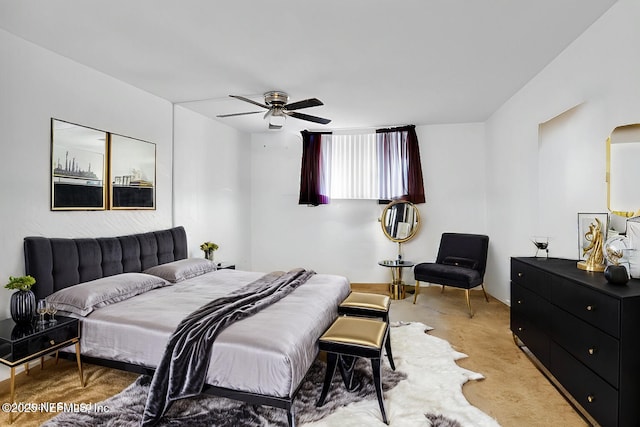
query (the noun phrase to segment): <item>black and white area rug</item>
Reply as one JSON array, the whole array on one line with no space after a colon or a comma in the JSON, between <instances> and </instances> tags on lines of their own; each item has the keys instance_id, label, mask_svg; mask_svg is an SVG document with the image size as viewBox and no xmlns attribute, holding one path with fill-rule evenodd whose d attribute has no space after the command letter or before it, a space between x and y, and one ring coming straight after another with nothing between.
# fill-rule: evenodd
<instances>
[{"instance_id":1,"label":"black and white area rug","mask_svg":"<svg viewBox=\"0 0 640 427\"><path fill-rule=\"evenodd\" d=\"M452 349L448 342L424 333L430 328L419 322L394 325L391 332L396 371L391 371L385 358L382 375L385 401L390 426L402 427L423 426L450 427L495 427L499 424L486 414L469 404L462 393L462 385L469 380L483 379L482 375L459 367L455 361L467 356ZM318 360L310 370L295 401L297 425L308 427L344 427L383 426L368 361L360 360L356 366L355 376L360 384L355 392L347 392L337 371L325 405L321 408L314 407L322 387L325 365ZM204 395L175 402L161 421L161 427L188 427L220 426L225 427L252 426L287 426L285 410L245 404L237 401ZM150 381L150 377L142 376L120 393L100 403L95 407L110 408L108 412L62 413L46 423L42 427L99 426L136 427L140 425Z\"/></svg>"}]
</instances>

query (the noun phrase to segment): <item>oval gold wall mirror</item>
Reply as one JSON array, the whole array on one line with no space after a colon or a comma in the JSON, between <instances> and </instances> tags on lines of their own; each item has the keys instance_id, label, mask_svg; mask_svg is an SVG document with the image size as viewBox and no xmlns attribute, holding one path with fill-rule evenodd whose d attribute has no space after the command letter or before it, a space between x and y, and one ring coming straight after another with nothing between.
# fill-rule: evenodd
<instances>
[{"instance_id":1,"label":"oval gold wall mirror","mask_svg":"<svg viewBox=\"0 0 640 427\"><path fill-rule=\"evenodd\" d=\"M419 211L415 205L411 202L398 200L390 203L383 210L380 222L384 233L387 238L394 242L401 243L408 241L416 235L420 225L420 218Z\"/></svg>"},{"instance_id":2,"label":"oval gold wall mirror","mask_svg":"<svg viewBox=\"0 0 640 427\"><path fill-rule=\"evenodd\" d=\"M640 124L629 124L615 128L607 140L606 178L607 182L607 206L611 212L621 216L628 217L640 214L640 166Z\"/></svg>"}]
</instances>

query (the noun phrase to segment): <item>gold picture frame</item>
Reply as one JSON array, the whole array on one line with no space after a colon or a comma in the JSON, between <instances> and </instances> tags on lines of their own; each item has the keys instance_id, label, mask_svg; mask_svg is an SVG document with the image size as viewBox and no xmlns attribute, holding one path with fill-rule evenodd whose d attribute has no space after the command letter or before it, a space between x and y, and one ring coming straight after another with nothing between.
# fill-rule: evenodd
<instances>
[{"instance_id":1,"label":"gold picture frame","mask_svg":"<svg viewBox=\"0 0 640 427\"><path fill-rule=\"evenodd\" d=\"M115 134L109 134L109 157L110 209L155 209L156 163L156 145L146 141Z\"/></svg>"},{"instance_id":2,"label":"gold picture frame","mask_svg":"<svg viewBox=\"0 0 640 427\"><path fill-rule=\"evenodd\" d=\"M106 210L107 145L108 133L103 131L52 118L51 123L51 210Z\"/></svg>"}]
</instances>

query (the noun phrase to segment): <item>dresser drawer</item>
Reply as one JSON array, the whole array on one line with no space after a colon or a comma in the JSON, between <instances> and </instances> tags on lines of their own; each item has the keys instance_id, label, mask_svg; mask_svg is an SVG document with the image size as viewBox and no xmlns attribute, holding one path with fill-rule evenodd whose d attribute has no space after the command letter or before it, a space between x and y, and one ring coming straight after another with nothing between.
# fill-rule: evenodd
<instances>
[{"instance_id":1,"label":"dresser drawer","mask_svg":"<svg viewBox=\"0 0 640 427\"><path fill-rule=\"evenodd\" d=\"M620 334L620 311L619 300L594 290L576 284L566 280L556 280L552 289L552 302L560 308L569 312L581 319L593 325L614 337L619 338Z\"/></svg>"},{"instance_id":2,"label":"dresser drawer","mask_svg":"<svg viewBox=\"0 0 640 427\"><path fill-rule=\"evenodd\" d=\"M547 299L550 299L551 280L549 274L537 268L531 266L512 258L511 263L511 281L523 286Z\"/></svg>"},{"instance_id":3,"label":"dresser drawer","mask_svg":"<svg viewBox=\"0 0 640 427\"><path fill-rule=\"evenodd\" d=\"M602 426L618 426L618 391L552 341L550 345L550 371L555 377L582 407Z\"/></svg>"},{"instance_id":4,"label":"dresser drawer","mask_svg":"<svg viewBox=\"0 0 640 427\"><path fill-rule=\"evenodd\" d=\"M619 370L620 350L619 341L607 334L587 323L568 313L556 308L552 309L551 335L553 340L576 358L617 389L619 385Z\"/></svg>"},{"instance_id":5,"label":"dresser drawer","mask_svg":"<svg viewBox=\"0 0 640 427\"><path fill-rule=\"evenodd\" d=\"M14 359L18 359L24 357L37 353L69 340L79 337L78 332L78 322L72 322L53 329L48 330L43 333L35 335L19 342L14 345L14 351L13 355Z\"/></svg>"},{"instance_id":6,"label":"dresser drawer","mask_svg":"<svg viewBox=\"0 0 640 427\"><path fill-rule=\"evenodd\" d=\"M512 282L511 287L511 293L512 305L510 314L511 326L512 331L543 364L547 364L549 355L548 343L549 339L545 331L547 330L550 317L550 303L540 297L540 296L517 284Z\"/></svg>"}]
</instances>

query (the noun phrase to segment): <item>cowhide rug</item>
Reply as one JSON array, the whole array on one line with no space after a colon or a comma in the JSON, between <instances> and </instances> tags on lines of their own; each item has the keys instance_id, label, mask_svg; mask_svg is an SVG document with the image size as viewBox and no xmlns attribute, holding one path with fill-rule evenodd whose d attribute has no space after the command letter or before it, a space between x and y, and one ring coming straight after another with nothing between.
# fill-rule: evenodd
<instances>
[{"instance_id":1,"label":"cowhide rug","mask_svg":"<svg viewBox=\"0 0 640 427\"><path fill-rule=\"evenodd\" d=\"M467 356L453 350L447 341L425 334L429 327L419 323L394 325L391 332L396 372L391 370L386 359L382 371L384 395L390 426L407 427L418 426L457 427L471 426L488 427L499 426L496 421L467 402L462 393L462 386L466 381L482 379L482 375L459 367L454 361ZM310 370L294 402L297 424L309 427L340 427L383 426L368 361L360 359L356 365L355 377L359 384L357 391L347 392L337 371L324 407L316 408L324 377L325 364L317 360ZM285 410L246 404L232 400L203 395L175 402L161 420L160 426L173 427L190 427L287 426ZM78 413L61 413L43 425L43 427L92 427L97 426L130 427L140 426L151 377L142 376L122 392L98 404L96 408L108 408L108 411L97 411Z\"/></svg>"}]
</instances>

